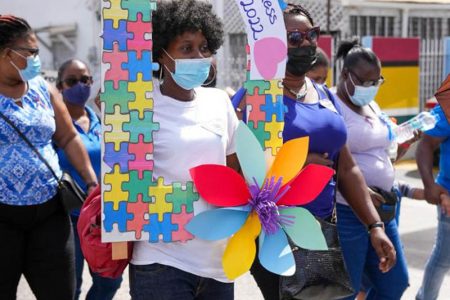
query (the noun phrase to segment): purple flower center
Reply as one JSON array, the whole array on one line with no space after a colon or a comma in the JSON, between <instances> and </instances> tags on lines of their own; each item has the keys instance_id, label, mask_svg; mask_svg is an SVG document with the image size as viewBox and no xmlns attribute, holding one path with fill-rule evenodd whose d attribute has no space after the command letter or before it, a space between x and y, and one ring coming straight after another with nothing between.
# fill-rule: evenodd
<instances>
[{"instance_id":1,"label":"purple flower center","mask_svg":"<svg viewBox=\"0 0 450 300\"><path fill-rule=\"evenodd\" d=\"M275 183L275 177L266 180L263 186L260 188L254 177L253 179L255 183L249 186L251 197L249 203L252 208L257 214L262 225L264 232L268 234L272 234L276 233L279 229L282 222L276 203L284 194L287 190L283 191L280 195L278 195L282 185L282 178L279 178Z\"/></svg>"}]
</instances>

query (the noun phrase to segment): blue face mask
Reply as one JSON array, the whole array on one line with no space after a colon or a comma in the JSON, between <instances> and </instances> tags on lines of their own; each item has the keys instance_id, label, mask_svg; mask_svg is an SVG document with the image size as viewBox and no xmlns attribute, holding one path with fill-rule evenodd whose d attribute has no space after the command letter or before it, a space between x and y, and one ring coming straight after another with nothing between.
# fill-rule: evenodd
<instances>
[{"instance_id":1,"label":"blue face mask","mask_svg":"<svg viewBox=\"0 0 450 300\"><path fill-rule=\"evenodd\" d=\"M361 107L366 105L373 101L378 91L379 87L379 85L371 86L367 87L356 85L355 84L353 80L352 81L351 73L349 73L349 77L351 81L354 86L354 93L352 96L348 91L347 82L345 82L345 85L346 91L351 101L354 105L359 106Z\"/></svg>"},{"instance_id":2,"label":"blue face mask","mask_svg":"<svg viewBox=\"0 0 450 300\"><path fill-rule=\"evenodd\" d=\"M30 56L26 57L22 55L16 51L11 49L13 51L18 55L27 60L27 65L25 69L20 69L11 61L10 60L11 63L16 69L24 82L28 81L34 78L40 74L41 72L41 63L40 59L38 55L34 56Z\"/></svg>"},{"instance_id":3,"label":"blue face mask","mask_svg":"<svg viewBox=\"0 0 450 300\"><path fill-rule=\"evenodd\" d=\"M189 59L173 59L163 48L163 50L175 63L175 70L173 74L165 65L166 70L170 73L173 79L177 85L186 90L190 90L198 87L202 85L208 77L209 75L211 64L211 58Z\"/></svg>"},{"instance_id":4,"label":"blue face mask","mask_svg":"<svg viewBox=\"0 0 450 300\"><path fill-rule=\"evenodd\" d=\"M66 101L72 104L79 106L84 107L86 103L89 98L91 90L91 86L80 82L77 83L77 84L70 88L62 91L63 96Z\"/></svg>"}]
</instances>

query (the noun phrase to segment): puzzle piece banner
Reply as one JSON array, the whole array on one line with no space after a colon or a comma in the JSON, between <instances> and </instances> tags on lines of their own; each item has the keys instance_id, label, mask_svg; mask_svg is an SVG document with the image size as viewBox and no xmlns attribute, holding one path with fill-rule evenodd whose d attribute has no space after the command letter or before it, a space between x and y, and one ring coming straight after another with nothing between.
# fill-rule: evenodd
<instances>
[{"instance_id":1,"label":"puzzle piece banner","mask_svg":"<svg viewBox=\"0 0 450 300\"><path fill-rule=\"evenodd\" d=\"M186 241L194 237L183 228L193 217L194 202L199 199L192 182L182 183L165 183L163 178L153 178L153 149L158 146L154 141L154 134L161 127L153 121L152 72L156 68L152 61L152 30L151 15L156 6L156 1L146 0L111 0L102 2L103 49L102 54L102 122L103 126L102 157L102 242L134 241L143 240L151 242L165 242Z\"/></svg>"},{"instance_id":2,"label":"puzzle piece banner","mask_svg":"<svg viewBox=\"0 0 450 300\"><path fill-rule=\"evenodd\" d=\"M274 0L252 1L254 0L236 0L241 15L246 26L246 29L251 58L250 79L254 80L261 79L265 80L280 79L284 77L287 57L287 45L284 20L281 5L282 1Z\"/></svg>"}]
</instances>

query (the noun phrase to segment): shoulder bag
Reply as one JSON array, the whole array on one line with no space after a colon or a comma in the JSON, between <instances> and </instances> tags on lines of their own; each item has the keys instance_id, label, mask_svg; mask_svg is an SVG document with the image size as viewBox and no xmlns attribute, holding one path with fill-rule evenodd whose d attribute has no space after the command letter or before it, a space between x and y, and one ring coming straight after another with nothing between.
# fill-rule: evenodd
<instances>
[{"instance_id":1,"label":"shoulder bag","mask_svg":"<svg viewBox=\"0 0 450 300\"><path fill-rule=\"evenodd\" d=\"M36 148L28 139L4 114L0 112L0 116L11 126L26 143L34 152L37 156L46 166L50 171L58 183L58 194L63 206L68 213L74 209L80 209L86 197L85 193L73 179L69 173L64 172L60 180L56 175L56 174L47 161L39 152Z\"/></svg>"}]
</instances>

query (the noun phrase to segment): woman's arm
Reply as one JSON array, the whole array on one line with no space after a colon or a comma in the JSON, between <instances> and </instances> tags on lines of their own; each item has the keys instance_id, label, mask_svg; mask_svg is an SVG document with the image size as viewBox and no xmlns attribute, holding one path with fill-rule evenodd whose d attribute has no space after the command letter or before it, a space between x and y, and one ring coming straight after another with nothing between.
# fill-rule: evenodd
<instances>
[{"instance_id":1,"label":"woman's arm","mask_svg":"<svg viewBox=\"0 0 450 300\"><path fill-rule=\"evenodd\" d=\"M91 189L95 187L93 183L97 183L97 179L89 158L81 139L73 125L70 115L62 100L60 95L53 87L49 86L49 90L51 101L55 114L56 130L53 139L59 148L63 149L71 164L78 172L85 183L89 185L88 194Z\"/></svg>"},{"instance_id":2,"label":"woman's arm","mask_svg":"<svg viewBox=\"0 0 450 300\"><path fill-rule=\"evenodd\" d=\"M344 146L340 153L339 159L338 180L338 188L341 193L363 224L367 226L381 221L370 197L366 183L362 174L352 157L350 152L348 146ZM396 256L394 247L382 228L377 227L370 230L370 237L372 245L380 259L379 267L382 272L386 272L394 266L396 261Z\"/></svg>"},{"instance_id":3,"label":"woman's arm","mask_svg":"<svg viewBox=\"0 0 450 300\"><path fill-rule=\"evenodd\" d=\"M448 194L448 191L443 187L435 183L433 173L433 156L434 150L436 150L445 138L440 138L431 136L424 134L418 145L416 152L416 160L418 167L424 186L424 195L426 200L431 204L436 204L440 203L440 194Z\"/></svg>"}]
</instances>

